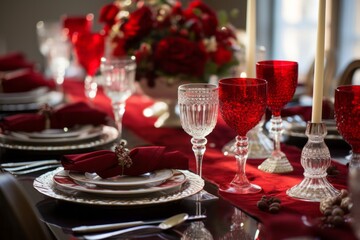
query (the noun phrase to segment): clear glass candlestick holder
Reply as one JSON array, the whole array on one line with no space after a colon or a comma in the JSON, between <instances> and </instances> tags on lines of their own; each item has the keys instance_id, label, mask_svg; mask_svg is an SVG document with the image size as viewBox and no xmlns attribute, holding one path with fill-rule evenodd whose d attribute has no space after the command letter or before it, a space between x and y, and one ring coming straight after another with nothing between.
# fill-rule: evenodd
<instances>
[{"instance_id":1,"label":"clear glass candlestick holder","mask_svg":"<svg viewBox=\"0 0 360 240\"><path fill-rule=\"evenodd\" d=\"M316 123L308 122L307 124L306 133L308 140L302 151L301 158L301 164L304 169L304 179L298 184L286 191L287 195L291 197L306 201L319 202L325 198L336 196L340 194L339 190L335 189L328 181L326 177L327 175L327 169L331 163L331 158L329 150L324 141L324 138L327 133L326 127L324 123Z\"/></svg>"}]
</instances>

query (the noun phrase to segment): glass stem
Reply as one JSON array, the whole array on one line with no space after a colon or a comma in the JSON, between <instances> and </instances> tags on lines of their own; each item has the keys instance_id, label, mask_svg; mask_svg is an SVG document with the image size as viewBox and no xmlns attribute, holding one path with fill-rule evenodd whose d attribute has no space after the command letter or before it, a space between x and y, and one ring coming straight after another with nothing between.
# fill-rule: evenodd
<instances>
[{"instance_id":1,"label":"glass stem","mask_svg":"<svg viewBox=\"0 0 360 240\"><path fill-rule=\"evenodd\" d=\"M118 139L121 139L122 137L122 119L125 112L125 103L123 102L116 102L112 103L113 112L116 126L119 134Z\"/></svg>"},{"instance_id":2,"label":"glass stem","mask_svg":"<svg viewBox=\"0 0 360 240\"><path fill-rule=\"evenodd\" d=\"M272 115L271 120L271 128L270 130L274 140L274 151L275 153L279 153L281 152L280 145L280 140L283 129L282 121L281 116L276 116Z\"/></svg>"},{"instance_id":3,"label":"glass stem","mask_svg":"<svg viewBox=\"0 0 360 240\"><path fill-rule=\"evenodd\" d=\"M352 152L352 154L351 159L349 164L350 166L350 168L360 168L360 153L356 153Z\"/></svg>"},{"instance_id":4,"label":"glass stem","mask_svg":"<svg viewBox=\"0 0 360 240\"><path fill-rule=\"evenodd\" d=\"M243 184L245 183L249 183L245 173L246 162L248 154L248 139L247 137L237 136L235 146L236 144L235 156L237 163L238 172L237 173L234 180L233 181Z\"/></svg>"},{"instance_id":5,"label":"glass stem","mask_svg":"<svg viewBox=\"0 0 360 240\"><path fill-rule=\"evenodd\" d=\"M85 93L86 97L92 100L96 97L97 93L97 83L95 82L93 77L89 75L88 74L85 78L84 86L85 90Z\"/></svg>"},{"instance_id":6,"label":"glass stem","mask_svg":"<svg viewBox=\"0 0 360 240\"><path fill-rule=\"evenodd\" d=\"M202 162L204 153L206 149L206 147L207 139L205 138L195 139L197 138L193 138L192 137L191 142L193 146L192 149L194 153L196 161L196 174L202 177Z\"/></svg>"}]
</instances>

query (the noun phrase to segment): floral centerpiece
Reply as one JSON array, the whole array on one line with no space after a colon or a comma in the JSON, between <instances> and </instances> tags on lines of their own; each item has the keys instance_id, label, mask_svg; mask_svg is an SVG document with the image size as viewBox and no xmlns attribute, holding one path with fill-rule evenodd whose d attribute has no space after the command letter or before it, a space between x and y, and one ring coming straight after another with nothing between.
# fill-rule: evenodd
<instances>
[{"instance_id":1,"label":"floral centerpiece","mask_svg":"<svg viewBox=\"0 0 360 240\"><path fill-rule=\"evenodd\" d=\"M220 24L217 14L210 7L200 0L192 1L185 9L179 1L163 0L155 0L137 1L133 0L130 5L126 6L119 0L107 5L101 9L99 21L104 24L104 30L110 46L110 54L114 56L135 55L137 60L137 80L147 79L149 86L155 86L157 77L165 77L170 81L174 79L182 79L193 82L208 82L210 75L228 76L230 69L238 63L234 53L233 47L236 42L235 34L231 28Z\"/></svg>"}]
</instances>

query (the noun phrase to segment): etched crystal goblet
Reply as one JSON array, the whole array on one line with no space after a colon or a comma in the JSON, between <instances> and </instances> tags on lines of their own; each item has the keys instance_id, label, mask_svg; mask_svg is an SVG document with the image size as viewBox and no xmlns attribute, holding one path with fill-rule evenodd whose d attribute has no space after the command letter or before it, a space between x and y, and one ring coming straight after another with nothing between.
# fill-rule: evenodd
<instances>
[{"instance_id":1,"label":"etched crystal goblet","mask_svg":"<svg viewBox=\"0 0 360 240\"><path fill-rule=\"evenodd\" d=\"M136 60L134 56L129 56L125 57L114 58L116 57L104 58L106 57L101 58L101 65L100 67L104 82L103 83L103 88L106 95L111 99L113 112L115 121L119 134L119 139L121 139L122 131L122 119L125 112L126 100L132 95L135 90L135 82L136 64Z\"/></svg>"},{"instance_id":2,"label":"etched crystal goblet","mask_svg":"<svg viewBox=\"0 0 360 240\"><path fill-rule=\"evenodd\" d=\"M181 125L185 132L191 136L192 149L194 153L196 162L196 173L202 178L202 164L207 142L206 136L212 132L217 122L219 101L218 94L219 89L216 85L204 83L191 83L180 85L178 89L178 100ZM216 198L214 196L204 190L199 193L202 200Z\"/></svg>"}]
</instances>

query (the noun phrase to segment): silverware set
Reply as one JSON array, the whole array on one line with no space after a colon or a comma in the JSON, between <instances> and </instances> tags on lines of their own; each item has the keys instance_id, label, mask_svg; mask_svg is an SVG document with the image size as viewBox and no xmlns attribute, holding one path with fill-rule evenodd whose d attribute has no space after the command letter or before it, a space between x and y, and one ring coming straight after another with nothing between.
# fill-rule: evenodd
<instances>
[{"instance_id":1,"label":"silverware set","mask_svg":"<svg viewBox=\"0 0 360 240\"><path fill-rule=\"evenodd\" d=\"M54 160L44 160L34 161L18 162L4 163L0 164L1 171L6 172L8 172L14 175L22 175L40 171L53 168L57 168L57 167L61 166L61 162L58 160L52 159Z\"/></svg>"}]
</instances>

